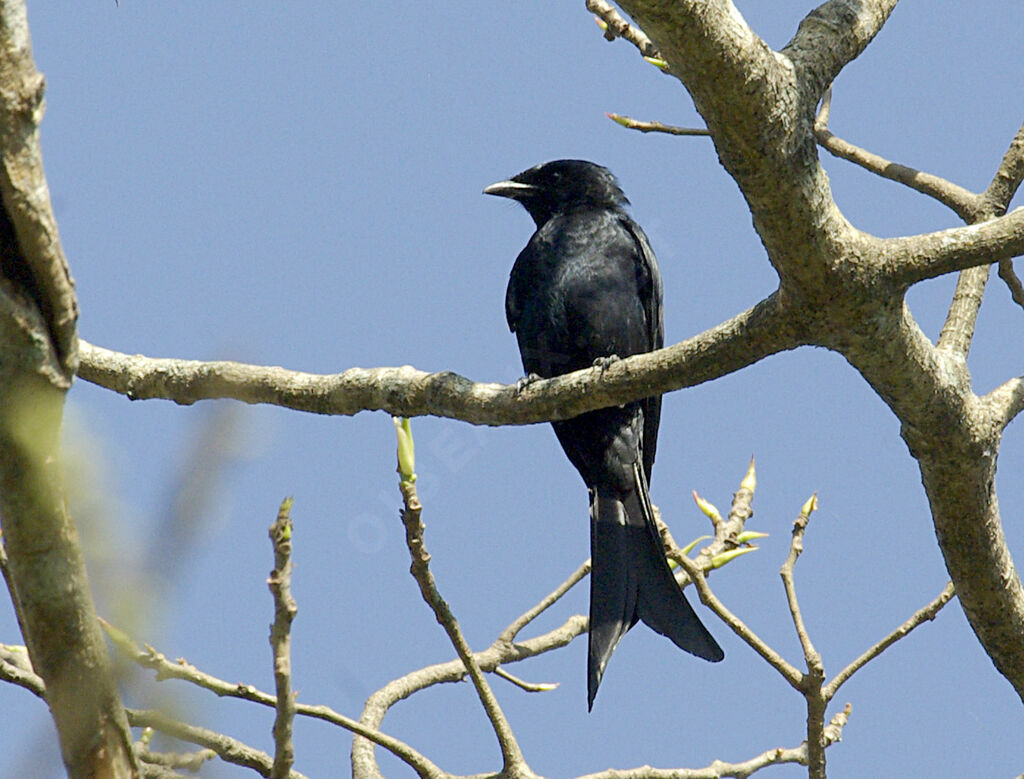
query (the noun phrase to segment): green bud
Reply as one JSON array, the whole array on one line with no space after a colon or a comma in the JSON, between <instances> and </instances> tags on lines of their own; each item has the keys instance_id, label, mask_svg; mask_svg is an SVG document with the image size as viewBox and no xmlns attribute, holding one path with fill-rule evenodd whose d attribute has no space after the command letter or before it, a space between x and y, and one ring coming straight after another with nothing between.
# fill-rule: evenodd
<instances>
[{"instance_id":1,"label":"green bud","mask_svg":"<svg viewBox=\"0 0 1024 779\"><path fill-rule=\"evenodd\" d=\"M711 558L711 568L718 568L723 566L732 560L740 556L756 550L759 547L750 546L746 546L721 553Z\"/></svg>"},{"instance_id":2,"label":"green bud","mask_svg":"<svg viewBox=\"0 0 1024 779\"><path fill-rule=\"evenodd\" d=\"M700 497L696 491L694 490L692 494L694 500L700 510L715 523L721 522L722 518L718 510L714 505Z\"/></svg>"},{"instance_id":3,"label":"green bud","mask_svg":"<svg viewBox=\"0 0 1024 779\"><path fill-rule=\"evenodd\" d=\"M744 531L737 536L736 541L739 544L746 544L754 540L767 537L770 534L753 531Z\"/></svg>"},{"instance_id":4,"label":"green bud","mask_svg":"<svg viewBox=\"0 0 1024 779\"><path fill-rule=\"evenodd\" d=\"M397 471L401 477L402 481L411 483L416 482L414 444L409 417L393 417L398 443L397 451L398 461Z\"/></svg>"},{"instance_id":5,"label":"green bud","mask_svg":"<svg viewBox=\"0 0 1024 779\"><path fill-rule=\"evenodd\" d=\"M756 471L754 458L752 456L748 469L744 478L741 483L740 488L754 492L756 488Z\"/></svg>"},{"instance_id":6,"label":"green bud","mask_svg":"<svg viewBox=\"0 0 1024 779\"><path fill-rule=\"evenodd\" d=\"M814 511L817 510L818 504L817 495L815 492L804 504L801 510L801 514L808 516Z\"/></svg>"}]
</instances>

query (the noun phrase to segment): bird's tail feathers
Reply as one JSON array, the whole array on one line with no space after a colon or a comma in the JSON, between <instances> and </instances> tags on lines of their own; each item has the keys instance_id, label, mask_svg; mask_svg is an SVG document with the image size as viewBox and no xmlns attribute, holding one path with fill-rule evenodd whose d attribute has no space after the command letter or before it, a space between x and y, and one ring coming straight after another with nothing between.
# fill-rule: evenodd
<instances>
[{"instance_id":1,"label":"bird's tail feathers","mask_svg":"<svg viewBox=\"0 0 1024 779\"><path fill-rule=\"evenodd\" d=\"M667 637L681 649L711 662L723 660L724 652L700 620L679 586L666 561L647 487L645 476L639 464L634 464L634 473L637 489L625 498L626 513L642 515L646 539L636 539L633 548L633 563L638 572L639 592L637 599L638 617L655 631Z\"/></svg>"},{"instance_id":2,"label":"bird's tail feathers","mask_svg":"<svg viewBox=\"0 0 1024 779\"><path fill-rule=\"evenodd\" d=\"M621 639L637 620L637 600L639 589L636 569L632 564L630 533L625 507L619 499L595 494L591 504L591 550L592 568L590 580L590 622L588 646L588 710L591 708L607 663Z\"/></svg>"},{"instance_id":3,"label":"bird's tail feathers","mask_svg":"<svg viewBox=\"0 0 1024 779\"><path fill-rule=\"evenodd\" d=\"M722 650L698 618L673 576L665 558L643 472L638 463L634 467L635 490L621 496L592 493L591 508L591 555L592 559L588 667L588 710L592 706L606 666L621 638L640 619L657 632L667 637L681 649L715 663L724 657Z\"/></svg>"}]
</instances>

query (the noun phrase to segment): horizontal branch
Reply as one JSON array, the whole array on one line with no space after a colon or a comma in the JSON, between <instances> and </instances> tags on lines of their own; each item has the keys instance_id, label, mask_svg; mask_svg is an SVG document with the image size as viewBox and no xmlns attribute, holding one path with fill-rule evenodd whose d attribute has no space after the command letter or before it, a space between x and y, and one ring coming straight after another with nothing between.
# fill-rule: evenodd
<instances>
[{"instance_id":1,"label":"horizontal branch","mask_svg":"<svg viewBox=\"0 0 1024 779\"><path fill-rule=\"evenodd\" d=\"M1024 208L1017 208L1002 217L979 223L926 234L880 240L879 248L885 274L892 282L904 287L949 273L1018 256L1024 252Z\"/></svg>"},{"instance_id":2,"label":"horizontal branch","mask_svg":"<svg viewBox=\"0 0 1024 779\"><path fill-rule=\"evenodd\" d=\"M183 741L199 745L214 750L222 760L254 770L262 776L269 777L273 764L273 759L270 755L223 734L208 729L186 724L156 710L127 709L128 719L132 727L149 727ZM293 769L289 775L290 779L307 779L304 775Z\"/></svg>"},{"instance_id":3,"label":"horizontal branch","mask_svg":"<svg viewBox=\"0 0 1024 779\"><path fill-rule=\"evenodd\" d=\"M772 765L791 764L808 765L807 744L803 743L799 747L786 749L779 747L767 750L751 759L738 763L732 763L716 760L704 768L690 769L683 768L659 769L647 766L626 770L612 769L579 777L577 779L719 779L730 776L734 779L746 779L762 769ZM849 708L834 715L825 731L825 746L829 746L841 740L842 731L849 717Z\"/></svg>"},{"instance_id":4,"label":"horizontal branch","mask_svg":"<svg viewBox=\"0 0 1024 779\"><path fill-rule=\"evenodd\" d=\"M80 341L80 377L134 399L167 399L186 406L203 399L230 398L249 403L265 403L313 413L350 416L362 411L383 410L402 417L432 415L488 425L519 425L568 418L593 410L695 385L732 373L765 357L804 344L792 315L772 295L751 308L710 330L662 350L619 360L604 368L591 368L531 384L519 391L516 386L475 382L451 372L427 373L408 366L370 369L353 368L336 375L320 375L225 361L208 362L131 356Z\"/></svg>"},{"instance_id":5,"label":"horizontal branch","mask_svg":"<svg viewBox=\"0 0 1024 779\"><path fill-rule=\"evenodd\" d=\"M162 653L148 645L141 647L132 638L122 631L101 620L113 644L132 661L155 672L157 680L178 679L209 691L220 697L232 697L272 708L277 707L277 697L248 684L228 682L203 671L182 659L172 662ZM296 714L322 720L359 734L391 752L422 774L440 773L440 769L425 757L403 742L377 730L366 726L324 705L296 703L295 708ZM2 648L0 644L0 660L3 660Z\"/></svg>"},{"instance_id":6,"label":"horizontal branch","mask_svg":"<svg viewBox=\"0 0 1024 779\"><path fill-rule=\"evenodd\" d=\"M710 132L705 128L693 128L670 125L657 121L645 121L614 113L607 113L608 118L625 128L634 130L644 133L659 133L680 136L710 136Z\"/></svg>"}]
</instances>

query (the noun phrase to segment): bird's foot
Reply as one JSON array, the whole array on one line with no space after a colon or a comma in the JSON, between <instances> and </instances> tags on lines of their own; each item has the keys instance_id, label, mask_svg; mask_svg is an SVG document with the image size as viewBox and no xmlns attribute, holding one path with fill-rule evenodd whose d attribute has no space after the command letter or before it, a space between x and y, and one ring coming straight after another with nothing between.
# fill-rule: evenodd
<instances>
[{"instance_id":1,"label":"bird's foot","mask_svg":"<svg viewBox=\"0 0 1024 779\"><path fill-rule=\"evenodd\" d=\"M609 368L613 364L621 359L618 355L613 354L608 356L598 358L594 360L593 367L599 368L603 372Z\"/></svg>"},{"instance_id":2,"label":"bird's foot","mask_svg":"<svg viewBox=\"0 0 1024 779\"><path fill-rule=\"evenodd\" d=\"M543 377L535 373L530 373L516 381L516 392L519 393L523 392L526 388L532 384L542 380Z\"/></svg>"}]
</instances>

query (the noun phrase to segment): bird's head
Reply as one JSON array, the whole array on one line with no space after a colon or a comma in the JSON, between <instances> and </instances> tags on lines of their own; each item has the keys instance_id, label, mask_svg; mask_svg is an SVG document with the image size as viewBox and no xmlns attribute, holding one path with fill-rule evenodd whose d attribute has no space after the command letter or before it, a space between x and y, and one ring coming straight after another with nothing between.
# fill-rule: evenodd
<instances>
[{"instance_id":1,"label":"bird's head","mask_svg":"<svg viewBox=\"0 0 1024 779\"><path fill-rule=\"evenodd\" d=\"M523 205L539 227L555 215L578 207L619 208L629 203L615 177L607 168L585 160L558 160L544 163L528 169L508 180L490 184L482 193L513 199Z\"/></svg>"}]
</instances>

